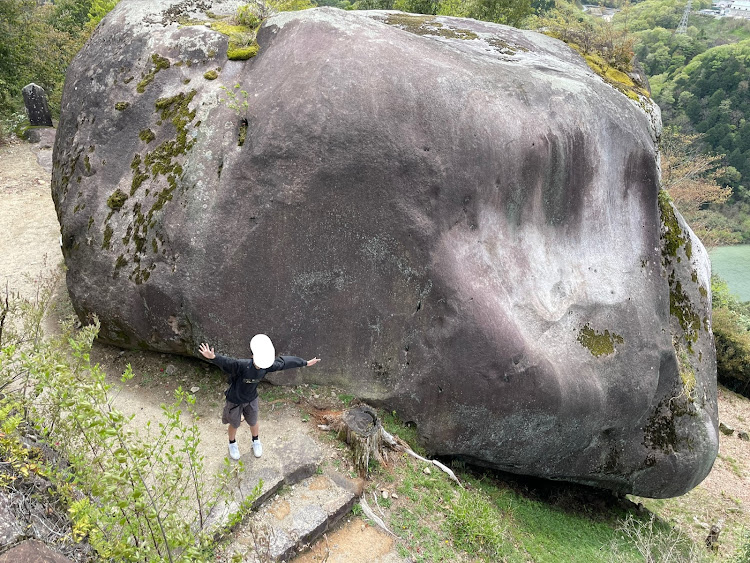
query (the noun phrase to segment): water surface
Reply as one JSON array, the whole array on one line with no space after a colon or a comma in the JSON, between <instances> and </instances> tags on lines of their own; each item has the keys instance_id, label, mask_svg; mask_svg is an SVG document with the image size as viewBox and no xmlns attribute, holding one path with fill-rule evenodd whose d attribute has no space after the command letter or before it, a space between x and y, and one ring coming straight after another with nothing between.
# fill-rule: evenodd
<instances>
[{"instance_id":1,"label":"water surface","mask_svg":"<svg viewBox=\"0 0 750 563\"><path fill-rule=\"evenodd\" d=\"M709 252L712 265L712 272L718 275L725 280L728 284L730 291L740 299L744 301L750 301L750 245L736 245L728 246L716 247Z\"/></svg>"}]
</instances>

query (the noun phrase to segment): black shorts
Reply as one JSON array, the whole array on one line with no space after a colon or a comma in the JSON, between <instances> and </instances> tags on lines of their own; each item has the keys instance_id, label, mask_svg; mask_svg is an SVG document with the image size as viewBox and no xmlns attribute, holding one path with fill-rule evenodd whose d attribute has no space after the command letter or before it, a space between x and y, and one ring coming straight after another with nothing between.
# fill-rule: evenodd
<instances>
[{"instance_id":1,"label":"black shorts","mask_svg":"<svg viewBox=\"0 0 750 563\"><path fill-rule=\"evenodd\" d=\"M250 426L254 426L258 421L259 405L257 396L251 403L237 404L227 401L222 414L222 423L229 424L235 428L240 428L242 417L244 414L244 419Z\"/></svg>"}]
</instances>

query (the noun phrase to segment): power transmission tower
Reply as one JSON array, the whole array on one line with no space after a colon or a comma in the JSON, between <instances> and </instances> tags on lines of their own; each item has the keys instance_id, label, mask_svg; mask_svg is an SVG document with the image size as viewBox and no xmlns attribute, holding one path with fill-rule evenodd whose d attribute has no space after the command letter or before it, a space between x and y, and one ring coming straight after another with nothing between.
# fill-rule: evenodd
<instances>
[{"instance_id":1,"label":"power transmission tower","mask_svg":"<svg viewBox=\"0 0 750 563\"><path fill-rule=\"evenodd\" d=\"M687 30L688 18L691 10L692 0L688 0L686 7L679 24L676 31L677 34L685 34Z\"/></svg>"}]
</instances>

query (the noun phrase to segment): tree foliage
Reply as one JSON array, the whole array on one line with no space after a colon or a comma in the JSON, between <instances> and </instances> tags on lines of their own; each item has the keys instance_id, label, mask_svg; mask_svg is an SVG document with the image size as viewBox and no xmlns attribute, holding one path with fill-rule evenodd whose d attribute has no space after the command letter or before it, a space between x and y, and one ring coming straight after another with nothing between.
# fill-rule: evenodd
<instances>
[{"instance_id":1,"label":"tree foliage","mask_svg":"<svg viewBox=\"0 0 750 563\"><path fill-rule=\"evenodd\" d=\"M605 20L587 15L571 4L558 0L554 9L534 21L536 27L543 29L548 34L569 44L587 58L590 65L595 61L597 66L605 73L611 68L626 73L632 71L633 51L633 37L623 30L618 30Z\"/></svg>"},{"instance_id":2,"label":"tree foliage","mask_svg":"<svg viewBox=\"0 0 750 563\"><path fill-rule=\"evenodd\" d=\"M721 180L727 176L727 169L722 165L723 155L713 155L702 152L700 144L701 135L680 133L675 127L664 127L660 144L662 173L662 187L668 191L675 204L699 237L708 245L729 242L725 240L722 232L714 232L705 212L708 206L722 204L728 200L732 192L731 187L725 185Z\"/></svg>"},{"instance_id":3,"label":"tree foliage","mask_svg":"<svg viewBox=\"0 0 750 563\"><path fill-rule=\"evenodd\" d=\"M22 87L32 82L42 86L48 95L53 115L58 113L66 70L73 57L82 46L99 20L116 4L116 0L59 0L54 3L44 3L33 0L0 0L0 121L6 120L12 115L23 111Z\"/></svg>"},{"instance_id":4,"label":"tree foliage","mask_svg":"<svg viewBox=\"0 0 750 563\"><path fill-rule=\"evenodd\" d=\"M715 339L717 362L717 374L720 382L730 388L745 395L750 397L750 302L741 302L730 293L727 283L717 276L712 276L712 283L712 327Z\"/></svg>"},{"instance_id":5,"label":"tree foliage","mask_svg":"<svg viewBox=\"0 0 750 563\"><path fill-rule=\"evenodd\" d=\"M709 204L724 203L732 193L731 187L722 185L721 181L727 174L727 169L722 164L723 155L713 155L702 152L699 143L702 135L682 133L672 125L664 128L660 142L662 174L662 187L668 191L680 211L694 211L699 210Z\"/></svg>"},{"instance_id":6,"label":"tree foliage","mask_svg":"<svg viewBox=\"0 0 750 563\"><path fill-rule=\"evenodd\" d=\"M370 10L400 10L405 12L432 15L440 15L458 17L469 17L480 20L504 24L519 27L532 13L541 13L553 5L553 0L352 0L318 0L316 4L334 6L345 9Z\"/></svg>"}]
</instances>

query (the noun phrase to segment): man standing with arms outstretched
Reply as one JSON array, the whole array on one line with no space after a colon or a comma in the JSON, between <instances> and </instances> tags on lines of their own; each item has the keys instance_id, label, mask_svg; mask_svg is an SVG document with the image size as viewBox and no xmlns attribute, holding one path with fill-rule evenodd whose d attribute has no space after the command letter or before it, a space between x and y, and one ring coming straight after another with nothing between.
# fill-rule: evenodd
<instances>
[{"instance_id":1,"label":"man standing with arms outstretched","mask_svg":"<svg viewBox=\"0 0 750 563\"><path fill-rule=\"evenodd\" d=\"M259 439L258 402L257 386L267 373L282 370L314 365L321 360L316 357L308 361L296 356L276 356L274 347L269 337L264 334L257 334L251 339L250 346L252 354L251 359L236 359L216 354L205 342L200 344L199 350L202 355L220 368L228 377L230 386L225 393L226 401L222 416L222 423L228 424L229 454L233 460L238 460L240 456L235 434L241 423L242 415L251 428L253 452L256 458L262 456L262 445Z\"/></svg>"}]
</instances>

